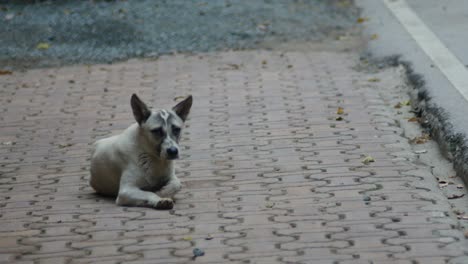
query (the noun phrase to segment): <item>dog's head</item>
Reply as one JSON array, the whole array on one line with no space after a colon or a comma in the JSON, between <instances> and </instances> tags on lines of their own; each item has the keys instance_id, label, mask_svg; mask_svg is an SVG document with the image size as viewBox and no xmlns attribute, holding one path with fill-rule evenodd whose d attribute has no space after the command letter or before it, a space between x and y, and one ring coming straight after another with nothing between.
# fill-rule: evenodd
<instances>
[{"instance_id":1,"label":"dog's head","mask_svg":"<svg viewBox=\"0 0 468 264\"><path fill-rule=\"evenodd\" d=\"M193 99L191 95L186 98L171 109L167 110L151 111L146 105L136 94L133 94L131 98L131 105L134 116L139 125L142 130L142 134L149 145L145 148L150 148L159 158L169 160L177 159L179 156L179 148L178 144L180 137L182 128L191 108Z\"/></svg>"}]
</instances>

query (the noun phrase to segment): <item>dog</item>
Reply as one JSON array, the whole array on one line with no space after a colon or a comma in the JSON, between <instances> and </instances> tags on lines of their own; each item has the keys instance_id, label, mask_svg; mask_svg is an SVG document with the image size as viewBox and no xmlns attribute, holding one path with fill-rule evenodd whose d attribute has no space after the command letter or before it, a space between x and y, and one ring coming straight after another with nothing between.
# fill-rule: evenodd
<instances>
[{"instance_id":1,"label":"dog","mask_svg":"<svg viewBox=\"0 0 468 264\"><path fill-rule=\"evenodd\" d=\"M94 144L94 148L91 159L90 174L90 186L99 194L116 197L116 204L122 206L132 206L151 207L156 209L167 210L172 209L174 205L174 196L181 188L181 183L175 174L173 162L179 157L179 148L178 144L181 134L181 130L187 118L191 108L193 100L191 94L169 110L150 110L147 106L137 95L133 94L130 101L131 106L136 122L118 135L98 140Z\"/></svg>"}]
</instances>

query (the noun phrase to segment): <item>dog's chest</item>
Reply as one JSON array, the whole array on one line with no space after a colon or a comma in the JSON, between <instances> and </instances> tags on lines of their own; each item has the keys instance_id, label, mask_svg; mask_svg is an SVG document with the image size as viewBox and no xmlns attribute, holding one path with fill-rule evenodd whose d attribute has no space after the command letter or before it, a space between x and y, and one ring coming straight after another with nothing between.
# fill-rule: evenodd
<instances>
[{"instance_id":1,"label":"dog's chest","mask_svg":"<svg viewBox=\"0 0 468 264\"><path fill-rule=\"evenodd\" d=\"M163 177L152 175L148 174L150 175L145 175L146 184L143 186L142 190L144 190L154 192L158 191L166 185L167 185L170 179L170 177Z\"/></svg>"},{"instance_id":2,"label":"dog's chest","mask_svg":"<svg viewBox=\"0 0 468 264\"><path fill-rule=\"evenodd\" d=\"M150 191L156 191L160 189L166 185L169 181L171 177L172 171L172 167L167 164L158 162L153 160L146 156L140 154L139 166L142 172L144 180L142 185L142 189Z\"/></svg>"}]
</instances>

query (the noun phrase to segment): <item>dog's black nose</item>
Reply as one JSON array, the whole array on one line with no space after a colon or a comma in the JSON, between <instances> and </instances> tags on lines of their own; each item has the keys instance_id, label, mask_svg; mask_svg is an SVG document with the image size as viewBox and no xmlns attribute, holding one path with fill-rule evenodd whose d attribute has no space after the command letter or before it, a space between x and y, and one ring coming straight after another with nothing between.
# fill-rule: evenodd
<instances>
[{"instance_id":1,"label":"dog's black nose","mask_svg":"<svg viewBox=\"0 0 468 264\"><path fill-rule=\"evenodd\" d=\"M178 149L175 147L171 147L167 149L167 155L169 159L173 159L178 157Z\"/></svg>"}]
</instances>

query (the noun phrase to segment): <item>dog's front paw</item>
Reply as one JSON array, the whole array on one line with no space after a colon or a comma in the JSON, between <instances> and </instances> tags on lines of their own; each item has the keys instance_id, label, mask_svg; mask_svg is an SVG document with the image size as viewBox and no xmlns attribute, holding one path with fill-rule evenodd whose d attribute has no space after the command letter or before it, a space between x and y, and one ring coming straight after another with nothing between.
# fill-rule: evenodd
<instances>
[{"instance_id":1,"label":"dog's front paw","mask_svg":"<svg viewBox=\"0 0 468 264\"><path fill-rule=\"evenodd\" d=\"M154 208L161 210L168 210L172 209L174 205L174 201L172 199L168 198L161 198L156 205L156 207Z\"/></svg>"}]
</instances>

